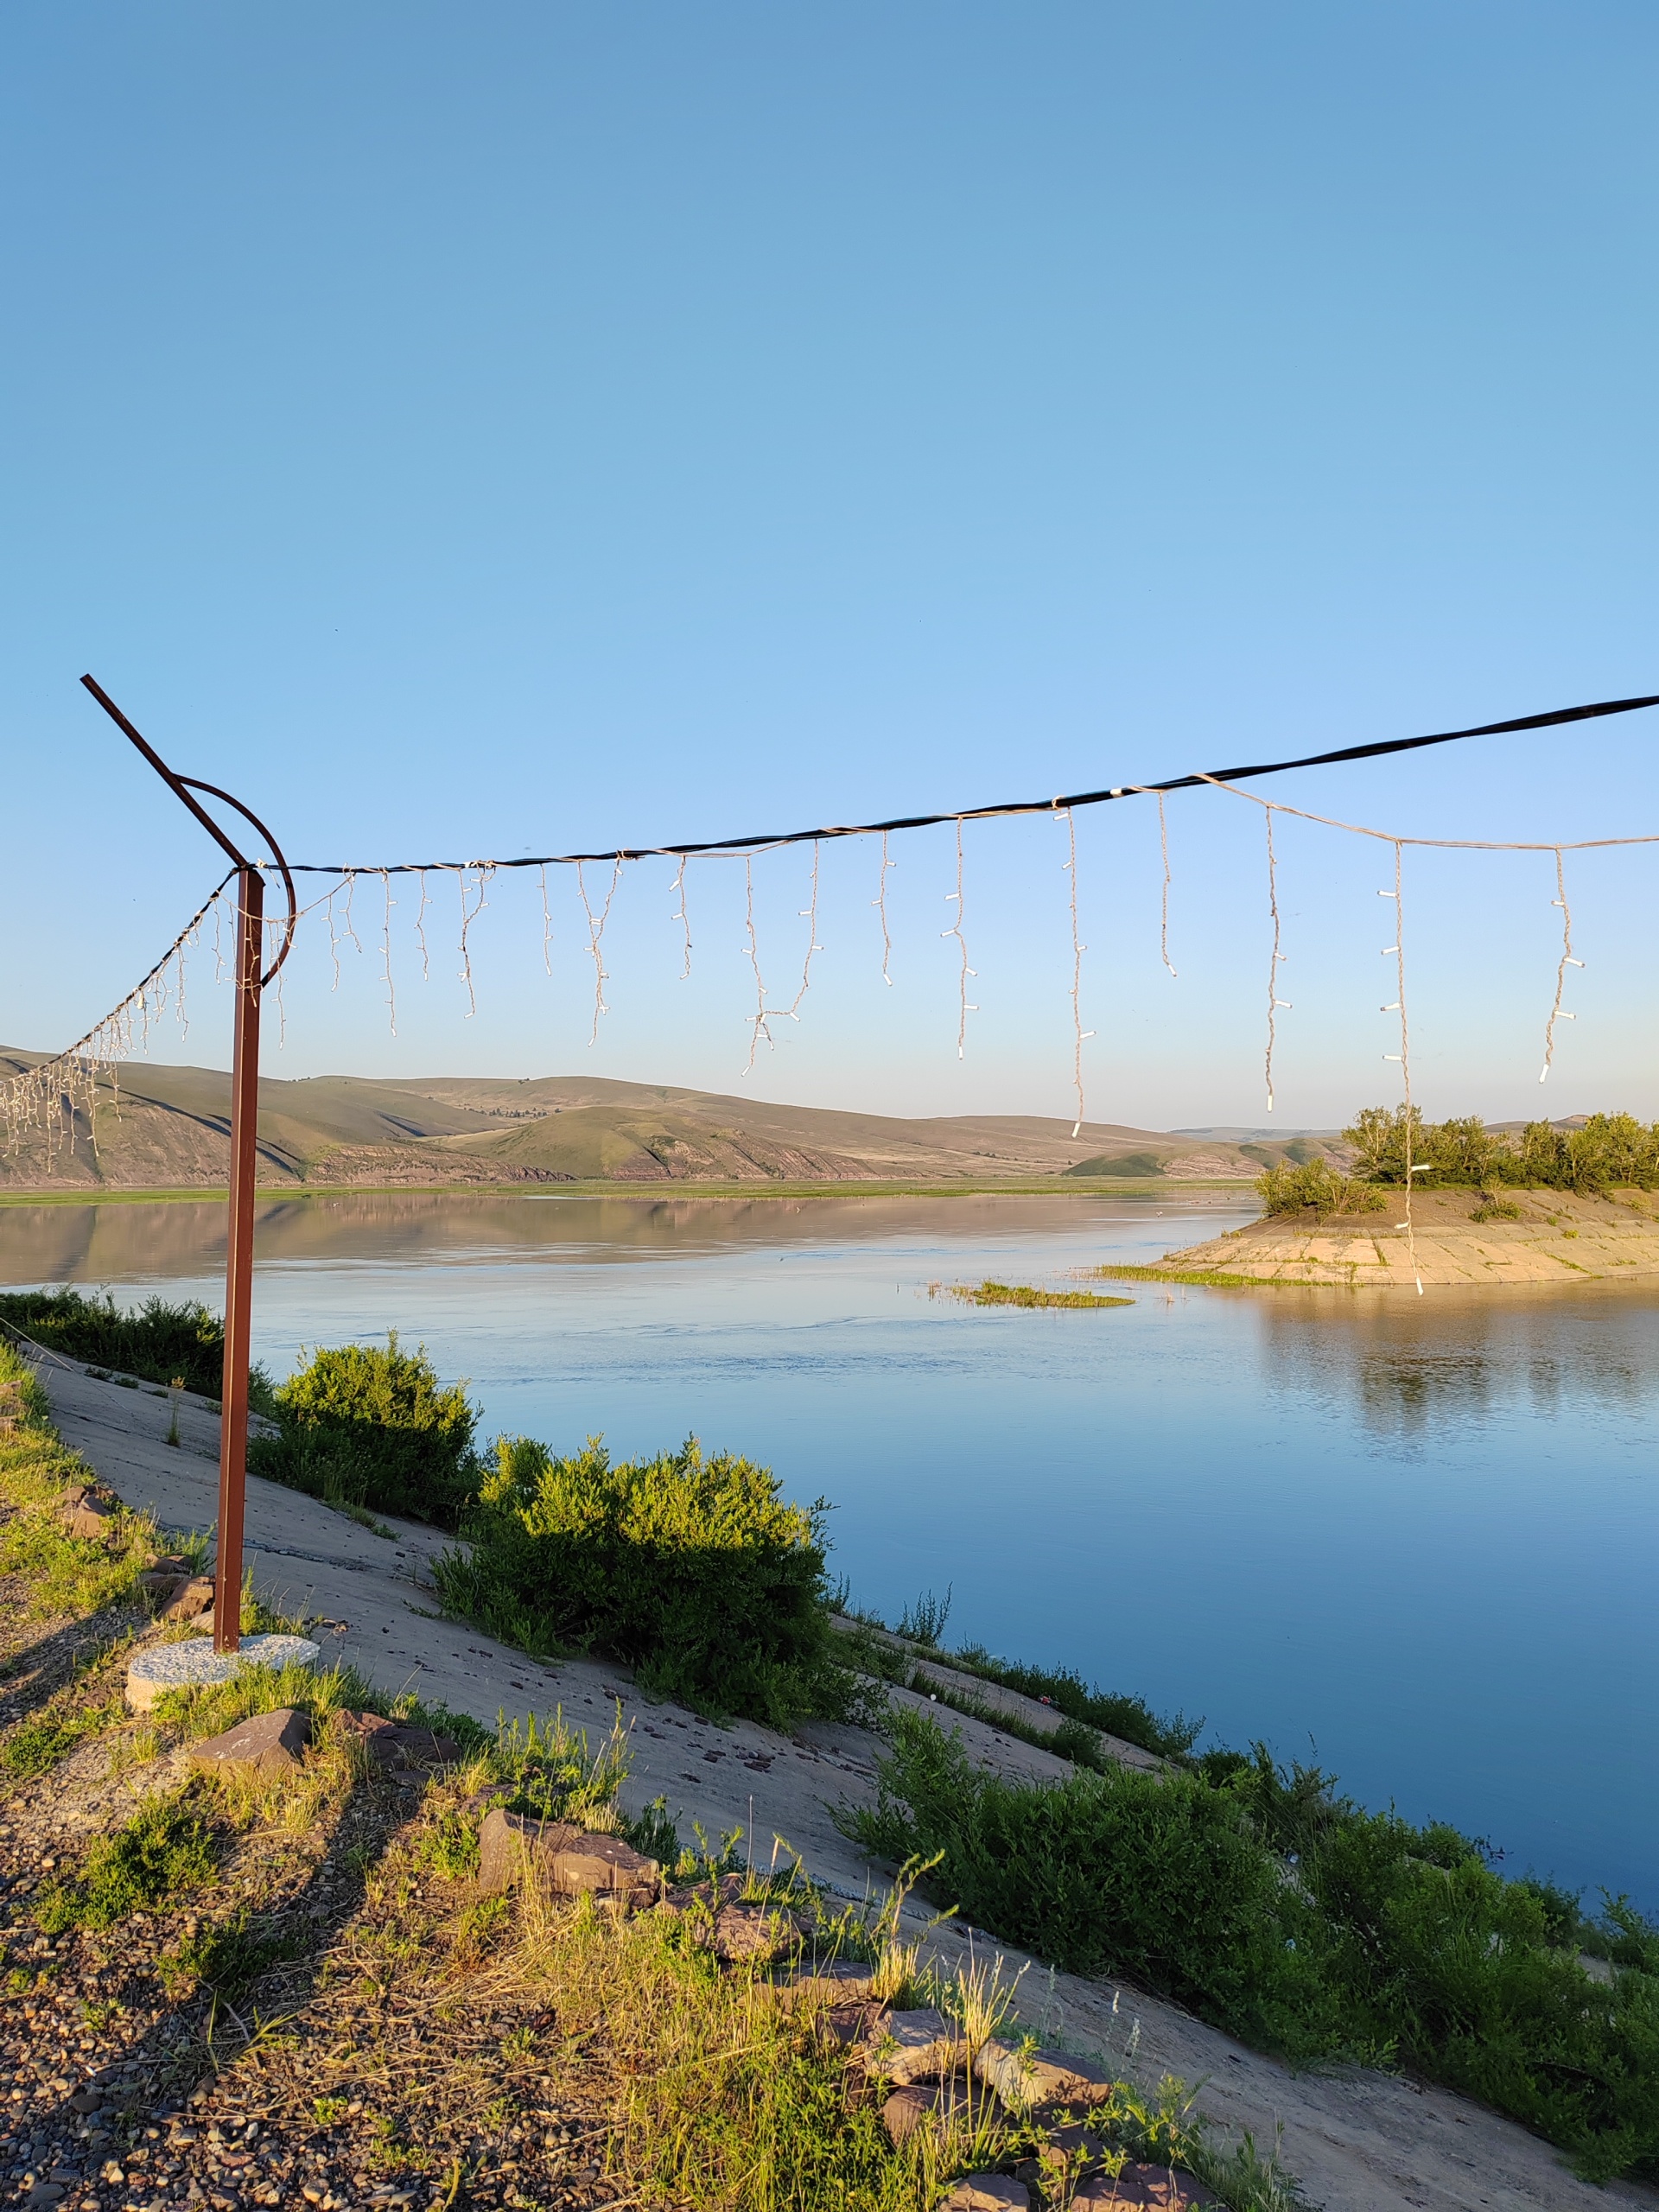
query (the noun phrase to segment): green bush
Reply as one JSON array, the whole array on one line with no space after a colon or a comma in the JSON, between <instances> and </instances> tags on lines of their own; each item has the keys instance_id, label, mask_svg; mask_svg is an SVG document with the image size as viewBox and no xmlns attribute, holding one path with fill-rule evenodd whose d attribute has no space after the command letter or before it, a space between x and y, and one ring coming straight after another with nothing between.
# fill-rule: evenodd
<instances>
[{"instance_id":1,"label":"green bush","mask_svg":"<svg viewBox=\"0 0 1659 2212\"><path fill-rule=\"evenodd\" d=\"M0 1319L24 1335L67 1357L165 1385L181 1377L188 1389L217 1401L223 1380L224 1331L221 1319L197 1300L173 1304L153 1295L131 1313L118 1309L111 1295L91 1296L68 1288L0 1294ZM269 1379L255 1370L254 1401L263 1408L270 1391Z\"/></svg>"},{"instance_id":2,"label":"green bush","mask_svg":"<svg viewBox=\"0 0 1659 2212\"><path fill-rule=\"evenodd\" d=\"M1591 1194L1615 1187L1653 1188L1659 1185L1659 1122L1646 1127L1627 1114L1591 1116L1581 1128L1561 1130L1545 1122L1528 1124L1516 1147L1516 1166L1505 1179L1513 1183L1560 1188Z\"/></svg>"},{"instance_id":3,"label":"green bush","mask_svg":"<svg viewBox=\"0 0 1659 2212\"><path fill-rule=\"evenodd\" d=\"M1567 2148L1587 2178L1659 2175L1659 1932L1622 1899L1609 1901L1599 1923L1585 1922L1576 1898L1539 1882L1501 1878L1471 1841L1441 1824L1422 1827L1355 1807L1316 1769L1278 1770L1266 1751L1207 1754L1193 1773L1081 1775L1061 1784L1015 1784L975 1770L962 1746L921 1714L897 1714L874 1810L850 1814L847 1827L874 1852L894 1859L944 1853L929 1885L982 1926L1063 1967L1128 1974L1247 2039L1300 2062L1341 2057L1395 2063L1494 2105ZM1577 1955L1588 1947L1620 1968L1611 1986L1590 1979Z\"/></svg>"},{"instance_id":4,"label":"green bush","mask_svg":"<svg viewBox=\"0 0 1659 2212\"><path fill-rule=\"evenodd\" d=\"M1380 1192L1365 1182L1336 1173L1322 1156L1299 1164L1286 1162L1271 1165L1256 1179L1255 1186L1268 1215L1279 1215L1311 1208L1321 1213L1358 1214L1379 1211L1385 1202Z\"/></svg>"},{"instance_id":5,"label":"green bush","mask_svg":"<svg viewBox=\"0 0 1659 2212\"><path fill-rule=\"evenodd\" d=\"M250 1444L250 1471L335 1503L391 1512L453 1528L476 1487L479 1470L474 1443L477 1409L467 1402L464 1383L442 1388L423 1348L413 1355L403 1351L393 1331L385 1347L355 1344L321 1350L275 1392L275 1409L281 1433Z\"/></svg>"},{"instance_id":6,"label":"green bush","mask_svg":"<svg viewBox=\"0 0 1659 2212\"><path fill-rule=\"evenodd\" d=\"M594 1650L634 1667L645 1692L716 1716L743 1713L785 1728L804 1714L846 1702L848 1678L832 1656L823 1587L823 1508L786 1504L770 1471L726 1453L706 1459L695 1437L677 1452L613 1465L598 1437L572 1459L556 1458L530 1438L500 1439L498 1464L463 1526L472 1550L443 1554L433 1567L447 1610L532 1651Z\"/></svg>"},{"instance_id":7,"label":"green bush","mask_svg":"<svg viewBox=\"0 0 1659 2212\"><path fill-rule=\"evenodd\" d=\"M1024 1785L976 1769L959 1740L922 1714L898 1710L892 1718L893 1757L882 1762L877 1808L852 1813L849 1830L875 1855L898 1862L943 1853L928 1886L978 1925L1035 1950L1047 1964L1084 1974L1122 1974L1274 2049L1301 2042L1294 1991L1302 1971L1293 1942L1301 1910L1272 1856L1249 1831L1231 1801L1194 1776L1175 1772L1159 1778L1122 1766L1049 1785Z\"/></svg>"}]
</instances>

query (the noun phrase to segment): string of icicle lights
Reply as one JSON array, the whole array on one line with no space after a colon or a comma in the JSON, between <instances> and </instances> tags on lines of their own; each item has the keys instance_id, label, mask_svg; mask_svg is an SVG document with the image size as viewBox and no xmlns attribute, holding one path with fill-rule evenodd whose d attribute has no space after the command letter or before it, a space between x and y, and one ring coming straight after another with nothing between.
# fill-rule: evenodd
<instances>
[{"instance_id":1,"label":"string of icicle lights","mask_svg":"<svg viewBox=\"0 0 1659 2212\"><path fill-rule=\"evenodd\" d=\"M1320 815L1238 788L1246 779L1308 767L1357 761L1488 735L1553 727L1659 705L1659 695L1574 707L1459 730L1078 793L869 823L724 839L499 859L294 865L293 873L333 877L329 888L300 911L325 916L337 988L342 944L364 950L353 918L358 883L368 878L379 890L381 959L390 1020L396 1033L396 998L391 961L392 878L415 875L420 887L415 924L424 977L430 975L426 924L433 879L449 878L458 896L458 975L467 993L469 1016L477 1010L470 939L497 872L534 868L541 880L543 963L551 973L552 920L546 892L550 868L574 870L594 978L591 1045L607 1013L603 937L626 866L658 857L675 861L673 921L683 935L682 978L690 976L693 953L686 869L692 860L740 859L745 863L745 952L756 985L746 1076L777 1019L799 1020L817 952L822 846L845 838L880 839L874 906L880 914L883 982L892 983L887 884L893 835L944 824L955 830L956 888L945 896L956 910L944 935L957 944L957 1056L965 1058L972 969L964 925L967 872L963 826L995 819L1046 813L1065 830L1072 958L1070 985L1076 1138L1086 1116L1083 1044L1096 1033L1084 1027L1084 944L1079 925L1076 810L1141 796L1156 798L1161 868L1160 953L1171 978L1177 974L1169 952L1171 867L1166 798L1172 791L1210 788L1263 810L1266 828L1267 909L1271 931L1264 1066L1267 1110L1273 1110L1277 1014L1292 1009L1277 988L1284 954L1273 817L1282 814L1389 846L1393 852L1395 920L1396 999L1382 1010L1400 1014L1398 1062L1407 1104L1410 1100L1410 1040L1405 1014L1403 848L1553 854L1563 942L1545 1034L1541 1083L1554 1061L1557 1023L1576 1017L1563 1003L1567 968L1584 964L1573 955L1564 857L1570 851L1659 842L1659 833L1571 841L1510 841L1419 837ZM146 1035L167 975L176 973L175 1000L182 1014L182 957L225 890L222 884L143 982L73 1047L0 1085L0 1112L14 1153L23 1128L45 1118L73 1131L78 1109L90 1118L95 1077L130 1046L135 1015ZM754 861L766 854L807 841L813 846L804 957L792 999L772 1005L765 980L753 908ZM607 867L609 877L590 887L585 871Z\"/></svg>"}]
</instances>

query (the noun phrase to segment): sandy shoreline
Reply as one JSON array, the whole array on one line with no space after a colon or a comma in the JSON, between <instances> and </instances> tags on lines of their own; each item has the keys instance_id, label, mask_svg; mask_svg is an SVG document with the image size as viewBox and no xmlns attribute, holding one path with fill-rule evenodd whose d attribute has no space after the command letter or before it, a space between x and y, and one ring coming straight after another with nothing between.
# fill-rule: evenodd
<instances>
[{"instance_id":1,"label":"sandy shoreline","mask_svg":"<svg viewBox=\"0 0 1659 2212\"><path fill-rule=\"evenodd\" d=\"M1458 1190L1419 1192L1412 1206L1413 1234L1405 1231L1402 1193L1391 1191L1384 1211L1357 1216L1278 1215L1166 1255L1165 1268L1261 1282L1414 1292L1419 1278L1424 1286L1490 1288L1659 1283L1659 1196L1629 1191L1594 1198L1548 1191L1507 1191L1502 1198L1519 1209L1519 1219L1475 1220L1480 1193Z\"/></svg>"}]
</instances>

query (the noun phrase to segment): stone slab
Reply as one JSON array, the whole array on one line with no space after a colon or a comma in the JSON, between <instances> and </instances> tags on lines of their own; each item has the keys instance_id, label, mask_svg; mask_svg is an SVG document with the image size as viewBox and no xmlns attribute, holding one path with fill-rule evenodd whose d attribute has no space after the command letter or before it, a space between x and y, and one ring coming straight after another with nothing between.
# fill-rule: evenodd
<instances>
[{"instance_id":1,"label":"stone slab","mask_svg":"<svg viewBox=\"0 0 1659 2212\"><path fill-rule=\"evenodd\" d=\"M250 1717L230 1730L192 1747L193 1763L211 1771L270 1777L296 1769L313 1732L309 1715L296 1708L280 1708Z\"/></svg>"},{"instance_id":2,"label":"stone slab","mask_svg":"<svg viewBox=\"0 0 1659 2212\"><path fill-rule=\"evenodd\" d=\"M564 1823L539 1821L508 1813L499 1807L488 1813L480 1832L479 1888L486 1895L507 1889L530 1870L537 1882L555 1894L570 1896L590 1892L637 1906L654 1902L661 1894L661 1867L614 1836L590 1834Z\"/></svg>"},{"instance_id":3,"label":"stone slab","mask_svg":"<svg viewBox=\"0 0 1659 2212\"><path fill-rule=\"evenodd\" d=\"M194 1576L184 1580L165 1607L162 1618L173 1621L184 1621L195 1619L211 1611L214 1600L214 1581L211 1576Z\"/></svg>"},{"instance_id":4,"label":"stone slab","mask_svg":"<svg viewBox=\"0 0 1659 2212\"><path fill-rule=\"evenodd\" d=\"M975 2071L1014 2111L1087 2107L1107 2101L1117 2083L1107 2069L1076 2055L1049 2050L1022 2050L995 2038L975 2055Z\"/></svg>"},{"instance_id":5,"label":"stone slab","mask_svg":"<svg viewBox=\"0 0 1659 2212\"><path fill-rule=\"evenodd\" d=\"M700 1922L693 1932L722 1964L768 1963L799 1951L805 1934L801 1923L791 1911L756 1902L734 1902L722 1904L709 1920Z\"/></svg>"},{"instance_id":6,"label":"stone slab","mask_svg":"<svg viewBox=\"0 0 1659 2212\"><path fill-rule=\"evenodd\" d=\"M866 2055L866 2069L868 2074L902 2086L925 2078L945 2075L968 2063L969 2050L959 2024L935 2008L889 2012L883 2021L881 2032Z\"/></svg>"},{"instance_id":7,"label":"stone slab","mask_svg":"<svg viewBox=\"0 0 1659 2212\"><path fill-rule=\"evenodd\" d=\"M211 1688L232 1680L246 1665L277 1668L290 1664L310 1668L319 1657L319 1645L303 1637L274 1634L245 1637L237 1654L218 1654L205 1637L175 1643L151 1646L139 1652L129 1664L126 1678L126 1701L134 1712L151 1711L158 1698L171 1689Z\"/></svg>"},{"instance_id":8,"label":"stone slab","mask_svg":"<svg viewBox=\"0 0 1659 2212\"><path fill-rule=\"evenodd\" d=\"M117 1510L114 1504L88 1492L62 1509L60 1522L68 1535L83 1540L101 1541L111 1533Z\"/></svg>"},{"instance_id":9,"label":"stone slab","mask_svg":"<svg viewBox=\"0 0 1659 2212\"><path fill-rule=\"evenodd\" d=\"M896 2145L903 2144L931 2119L938 2118L948 2123L959 2113L965 2115L969 2108L970 2094L969 2077L958 2075L947 2081L924 2084L909 2084L895 2088L882 2106L881 2119L888 2136Z\"/></svg>"},{"instance_id":10,"label":"stone slab","mask_svg":"<svg viewBox=\"0 0 1659 2212\"><path fill-rule=\"evenodd\" d=\"M804 1963L781 1972L771 1986L777 2003L787 2009L802 2005L824 2004L831 2007L874 2004L875 1969L867 1962L853 1961Z\"/></svg>"},{"instance_id":11,"label":"stone slab","mask_svg":"<svg viewBox=\"0 0 1659 2212\"><path fill-rule=\"evenodd\" d=\"M334 1724L342 1732L360 1739L372 1761L384 1770L410 1771L458 1763L461 1753L457 1740L423 1726L396 1721L366 1711L358 1713L341 1712L334 1715Z\"/></svg>"},{"instance_id":12,"label":"stone slab","mask_svg":"<svg viewBox=\"0 0 1659 2212\"><path fill-rule=\"evenodd\" d=\"M1116 2178L1102 2174L1082 2184L1071 2201L1078 2212L1116 2212L1116 2208L1155 2208L1155 2212L1200 2212L1201 2208L1218 2208L1222 2202L1192 2176L1182 2170L1142 2164L1129 2164Z\"/></svg>"},{"instance_id":13,"label":"stone slab","mask_svg":"<svg viewBox=\"0 0 1659 2212\"><path fill-rule=\"evenodd\" d=\"M1007 2176L982 2173L968 2176L956 2183L939 2205L938 2212L1028 2212L1030 2195L1024 2184Z\"/></svg>"}]
</instances>

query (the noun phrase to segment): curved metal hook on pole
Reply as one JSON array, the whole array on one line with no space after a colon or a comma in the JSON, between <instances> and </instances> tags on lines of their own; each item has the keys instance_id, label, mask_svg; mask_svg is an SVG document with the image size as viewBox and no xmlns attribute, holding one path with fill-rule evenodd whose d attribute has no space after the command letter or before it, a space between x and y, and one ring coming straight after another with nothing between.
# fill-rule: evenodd
<instances>
[{"instance_id":1,"label":"curved metal hook on pole","mask_svg":"<svg viewBox=\"0 0 1659 2212\"><path fill-rule=\"evenodd\" d=\"M298 911L296 891L287 861L270 830L245 804L219 787L191 777L181 776L169 767L92 676L85 674L80 682L240 870L259 867L241 852L210 815L189 793L198 790L228 804L253 826L268 845L282 878L289 909L281 948L269 969L258 978L261 989L271 982L286 960L293 941Z\"/></svg>"},{"instance_id":2,"label":"curved metal hook on pole","mask_svg":"<svg viewBox=\"0 0 1659 2212\"><path fill-rule=\"evenodd\" d=\"M81 683L229 858L238 872L237 985L232 1095L226 1284L213 1636L215 1650L233 1653L239 1645L251 1349L251 1281L257 1139L260 998L281 969L293 943L298 908L292 874L276 839L251 809L221 788L173 771L90 674ZM266 841L282 879L289 906L281 946L268 969L264 967L264 864L245 855L195 797L199 791L233 809Z\"/></svg>"}]
</instances>

